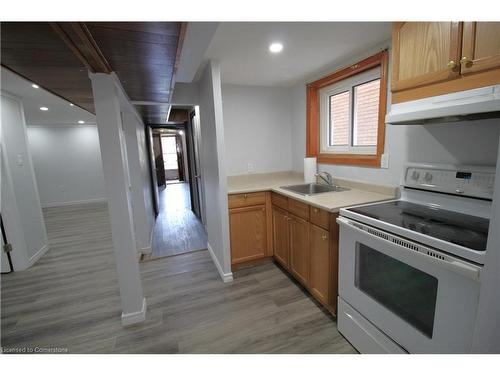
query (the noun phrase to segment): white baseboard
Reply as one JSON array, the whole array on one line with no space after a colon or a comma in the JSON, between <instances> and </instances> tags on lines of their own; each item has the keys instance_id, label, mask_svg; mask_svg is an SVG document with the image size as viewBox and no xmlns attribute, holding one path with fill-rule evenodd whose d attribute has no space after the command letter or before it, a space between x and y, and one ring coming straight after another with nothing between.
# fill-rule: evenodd
<instances>
[{"instance_id":1,"label":"white baseboard","mask_svg":"<svg viewBox=\"0 0 500 375\"><path fill-rule=\"evenodd\" d=\"M232 272L226 273L224 273L221 265L219 261L215 255L212 248L208 242L207 244L207 248L212 259L224 283L231 282L233 281L233 276Z\"/></svg>"},{"instance_id":2,"label":"white baseboard","mask_svg":"<svg viewBox=\"0 0 500 375\"><path fill-rule=\"evenodd\" d=\"M144 321L146 317L146 311L147 307L145 298L143 298L143 302L141 310L136 312L128 313L127 314L123 313L121 318L122 322L122 326L128 326L130 325L139 323Z\"/></svg>"},{"instance_id":3,"label":"white baseboard","mask_svg":"<svg viewBox=\"0 0 500 375\"><path fill-rule=\"evenodd\" d=\"M102 203L107 202L107 198L97 198L95 199L81 200L77 201L59 202L46 203L42 205L42 208L47 208L63 206L77 205L81 204L96 203Z\"/></svg>"},{"instance_id":4,"label":"white baseboard","mask_svg":"<svg viewBox=\"0 0 500 375\"><path fill-rule=\"evenodd\" d=\"M46 244L41 248L33 255L29 258L29 263L28 267L30 267L40 259L40 257L44 255L49 249L49 248L48 244Z\"/></svg>"}]
</instances>

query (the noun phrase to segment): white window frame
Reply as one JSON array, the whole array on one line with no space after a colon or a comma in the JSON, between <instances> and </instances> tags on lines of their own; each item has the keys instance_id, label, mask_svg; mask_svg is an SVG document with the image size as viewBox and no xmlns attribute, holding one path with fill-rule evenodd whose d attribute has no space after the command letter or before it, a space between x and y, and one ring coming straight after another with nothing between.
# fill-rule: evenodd
<instances>
[{"instance_id":1,"label":"white window frame","mask_svg":"<svg viewBox=\"0 0 500 375\"><path fill-rule=\"evenodd\" d=\"M381 67L377 67L345 79L341 81L325 87L319 90L320 114L319 127L320 125L320 149L321 153L345 154L354 154L375 155L377 152L377 146L353 146L353 138L355 115L353 109L355 99L354 94L354 87L381 78ZM348 91L350 92L349 109L349 145L330 146L330 97Z\"/></svg>"}]
</instances>

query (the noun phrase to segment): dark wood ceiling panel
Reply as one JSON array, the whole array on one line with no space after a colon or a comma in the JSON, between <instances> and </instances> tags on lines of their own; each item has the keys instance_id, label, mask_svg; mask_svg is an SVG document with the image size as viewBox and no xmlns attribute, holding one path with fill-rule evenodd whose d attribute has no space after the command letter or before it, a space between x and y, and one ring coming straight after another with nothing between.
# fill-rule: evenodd
<instances>
[{"instance_id":1,"label":"dark wood ceiling panel","mask_svg":"<svg viewBox=\"0 0 500 375\"><path fill-rule=\"evenodd\" d=\"M136 108L145 123L150 124L156 125L165 124L167 120L167 115L169 111L170 105L135 105Z\"/></svg>"},{"instance_id":2,"label":"dark wood ceiling panel","mask_svg":"<svg viewBox=\"0 0 500 375\"><path fill-rule=\"evenodd\" d=\"M90 22L86 25L103 54L116 73L131 100L166 102L170 100L175 66L182 23L154 23L142 22L134 23L120 22L98 23Z\"/></svg>"},{"instance_id":3,"label":"dark wood ceiling panel","mask_svg":"<svg viewBox=\"0 0 500 375\"><path fill-rule=\"evenodd\" d=\"M1 64L59 96L60 96L93 113L94 109L91 85L87 70L80 61L57 35L49 24L45 22L1 22Z\"/></svg>"}]
</instances>

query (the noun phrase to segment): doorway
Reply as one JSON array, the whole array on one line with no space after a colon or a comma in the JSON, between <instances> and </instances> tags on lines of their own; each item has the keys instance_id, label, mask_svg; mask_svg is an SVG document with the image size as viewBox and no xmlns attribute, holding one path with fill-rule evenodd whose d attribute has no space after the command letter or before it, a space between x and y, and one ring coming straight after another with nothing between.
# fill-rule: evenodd
<instances>
[{"instance_id":1,"label":"doorway","mask_svg":"<svg viewBox=\"0 0 500 375\"><path fill-rule=\"evenodd\" d=\"M150 126L152 154L152 170L156 178L153 184L158 194L158 213L153 238L153 247L151 258L155 258L180 254L192 251L206 249L207 239L203 215L201 172L199 156L199 129L197 122L197 111L192 108L172 108L170 113L169 120L165 125Z\"/></svg>"}]
</instances>

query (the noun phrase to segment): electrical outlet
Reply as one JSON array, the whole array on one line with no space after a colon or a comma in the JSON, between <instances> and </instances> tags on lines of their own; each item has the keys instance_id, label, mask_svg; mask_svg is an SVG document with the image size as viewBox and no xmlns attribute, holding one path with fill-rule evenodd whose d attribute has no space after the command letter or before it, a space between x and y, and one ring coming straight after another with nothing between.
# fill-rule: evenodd
<instances>
[{"instance_id":1,"label":"electrical outlet","mask_svg":"<svg viewBox=\"0 0 500 375\"><path fill-rule=\"evenodd\" d=\"M254 164L252 163L248 163L247 166L247 172L250 173L254 172Z\"/></svg>"},{"instance_id":2,"label":"electrical outlet","mask_svg":"<svg viewBox=\"0 0 500 375\"><path fill-rule=\"evenodd\" d=\"M388 169L389 167L389 154L387 153L385 153L381 155L381 168Z\"/></svg>"}]
</instances>

